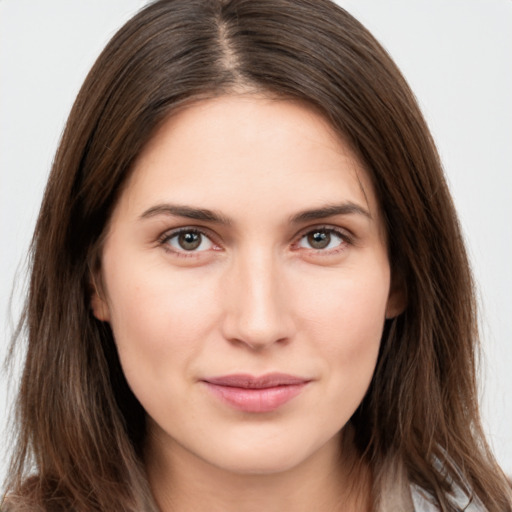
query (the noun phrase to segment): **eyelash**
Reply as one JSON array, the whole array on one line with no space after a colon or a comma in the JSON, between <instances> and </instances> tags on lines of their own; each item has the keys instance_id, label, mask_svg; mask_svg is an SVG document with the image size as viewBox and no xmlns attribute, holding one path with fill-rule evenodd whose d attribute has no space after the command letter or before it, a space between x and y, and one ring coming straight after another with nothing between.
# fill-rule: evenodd
<instances>
[{"instance_id":1,"label":"eyelash","mask_svg":"<svg viewBox=\"0 0 512 512\"><path fill-rule=\"evenodd\" d=\"M309 251L312 251L321 256L327 256L337 254L345 250L350 245L354 245L353 236L344 230L330 226L312 226L303 231L296 237L296 241L292 244L293 250L298 250L302 249L297 245L306 237L314 233L321 232L334 235L340 239L340 243L337 247L329 249L304 248ZM219 245L215 242L214 238L210 232L196 227L184 227L163 233L158 240L158 244L168 252L179 257L197 257L197 254L205 251L195 251L177 250L170 248L169 241L184 233L189 233L199 235L208 239L216 248L212 250L219 250Z\"/></svg>"},{"instance_id":2,"label":"eyelash","mask_svg":"<svg viewBox=\"0 0 512 512\"><path fill-rule=\"evenodd\" d=\"M346 231L339 228L323 225L325 226L315 226L307 228L307 230L301 232L298 237L297 241L292 245L296 246L306 237L311 234L321 232L333 235L340 239L340 244L334 248L328 249L317 249L310 247L305 250L313 251L320 256L329 256L337 254L347 249L347 246L353 245L354 241L353 236ZM300 251L300 248L296 249Z\"/></svg>"},{"instance_id":3,"label":"eyelash","mask_svg":"<svg viewBox=\"0 0 512 512\"><path fill-rule=\"evenodd\" d=\"M213 239L213 236L207 231L194 227L184 227L165 232L158 240L158 244L164 248L164 250L179 257L196 257L198 253L206 251L196 251L176 250L171 248L169 244L170 240L177 237L181 234L188 233L199 235L208 239L213 245L219 247Z\"/></svg>"}]
</instances>

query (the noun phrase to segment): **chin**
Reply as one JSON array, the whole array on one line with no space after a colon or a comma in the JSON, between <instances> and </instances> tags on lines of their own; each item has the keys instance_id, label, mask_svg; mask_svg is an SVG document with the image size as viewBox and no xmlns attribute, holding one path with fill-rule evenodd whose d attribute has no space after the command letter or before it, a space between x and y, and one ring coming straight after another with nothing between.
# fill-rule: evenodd
<instances>
[{"instance_id":1,"label":"chin","mask_svg":"<svg viewBox=\"0 0 512 512\"><path fill-rule=\"evenodd\" d=\"M339 444L338 436L327 440L318 440L310 445L306 444L302 436L291 440L289 435L287 439L280 437L264 440L260 439L248 440L228 446L218 446L214 453L209 453L209 463L221 469L235 474L246 475L269 475L287 472L299 467L304 463L316 457L322 457L327 453L332 453L332 444Z\"/></svg>"},{"instance_id":2,"label":"chin","mask_svg":"<svg viewBox=\"0 0 512 512\"><path fill-rule=\"evenodd\" d=\"M275 454L277 453L269 454L261 450L256 449L251 453L246 449L243 454L236 455L222 460L212 461L218 468L231 473L248 476L270 475L287 472L300 465L303 459L295 454Z\"/></svg>"}]
</instances>

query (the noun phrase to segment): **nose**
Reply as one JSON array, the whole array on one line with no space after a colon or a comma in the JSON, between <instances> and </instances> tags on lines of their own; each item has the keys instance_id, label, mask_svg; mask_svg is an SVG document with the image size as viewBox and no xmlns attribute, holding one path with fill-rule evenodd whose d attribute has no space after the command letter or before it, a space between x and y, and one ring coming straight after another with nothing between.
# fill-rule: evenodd
<instances>
[{"instance_id":1,"label":"nose","mask_svg":"<svg viewBox=\"0 0 512 512\"><path fill-rule=\"evenodd\" d=\"M234 263L225 282L224 293L226 307L224 321L224 335L230 342L246 346L253 350L262 350L277 343L286 343L292 339L294 328L290 308L290 301L283 275L276 260L271 254L253 251L251 255L244 258L241 254Z\"/></svg>"}]
</instances>

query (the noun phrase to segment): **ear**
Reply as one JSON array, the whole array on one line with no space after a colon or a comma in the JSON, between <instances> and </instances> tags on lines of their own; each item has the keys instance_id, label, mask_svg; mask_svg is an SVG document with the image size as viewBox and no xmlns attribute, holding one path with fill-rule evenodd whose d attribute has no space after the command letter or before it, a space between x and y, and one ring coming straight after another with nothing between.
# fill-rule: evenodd
<instances>
[{"instance_id":1,"label":"ear","mask_svg":"<svg viewBox=\"0 0 512 512\"><path fill-rule=\"evenodd\" d=\"M407 305L407 296L406 287L404 281L401 277L395 276L392 279L386 307L385 318L387 319L391 319L396 317L403 313Z\"/></svg>"},{"instance_id":2,"label":"ear","mask_svg":"<svg viewBox=\"0 0 512 512\"><path fill-rule=\"evenodd\" d=\"M101 321L106 322L110 322L110 313L108 305L103 293L102 292L102 288L97 286L97 279L91 276L91 288L90 305L93 313L96 318Z\"/></svg>"}]
</instances>

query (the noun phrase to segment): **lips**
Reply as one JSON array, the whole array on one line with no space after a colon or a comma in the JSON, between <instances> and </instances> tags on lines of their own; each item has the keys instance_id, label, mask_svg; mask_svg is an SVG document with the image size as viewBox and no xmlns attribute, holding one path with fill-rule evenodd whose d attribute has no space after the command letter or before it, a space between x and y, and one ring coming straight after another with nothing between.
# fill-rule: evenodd
<instances>
[{"instance_id":1,"label":"lips","mask_svg":"<svg viewBox=\"0 0 512 512\"><path fill-rule=\"evenodd\" d=\"M237 374L208 378L202 381L215 396L232 407L244 412L259 413L270 412L279 408L301 393L310 380L300 377L279 373L273 373L257 377L246 374Z\"/></svg>"}]
</instances>

